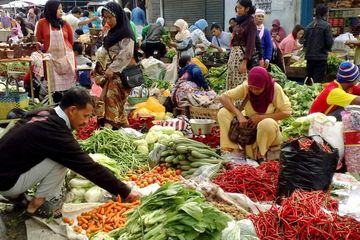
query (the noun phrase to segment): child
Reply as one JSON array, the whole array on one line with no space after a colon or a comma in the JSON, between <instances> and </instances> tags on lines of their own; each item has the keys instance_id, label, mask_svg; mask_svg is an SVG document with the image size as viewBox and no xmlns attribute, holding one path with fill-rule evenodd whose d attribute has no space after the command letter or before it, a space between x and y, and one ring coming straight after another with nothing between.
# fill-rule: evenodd
<instances>
[{"instance_id":1,"label":"child","mask_svg":"<svg viewBox=\"0 0 360 240\"><path fill-rule=\"evenodd\" d=\"M90 88L91 87L90 68L92 65L92 63L90 59L86 58L83 54L83 48L82 44L78 42L74 42L73 46L73 50L76 57L76 60L78 68L83 65L87 65L87 68L82 70L79 69L77 70L78 74L78 80L80 85L84 87Z\"/></svg>"}]
</instances>

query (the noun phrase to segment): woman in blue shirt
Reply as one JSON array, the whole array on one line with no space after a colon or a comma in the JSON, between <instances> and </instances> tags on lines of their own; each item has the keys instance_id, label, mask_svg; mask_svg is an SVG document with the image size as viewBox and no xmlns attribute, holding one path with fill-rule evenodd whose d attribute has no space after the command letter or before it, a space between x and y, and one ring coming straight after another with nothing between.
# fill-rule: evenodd
<instances>
[{"instance_id":1,"label":"woman in blue shirt","mask_svg":"<svg viewBox=\"0 0 360 240\"><path fill-rule=\"evenodd\" d=\"M261 9L257 9L255 13L255 24L256 22L259 38L261 39L261 43L263 51L263 57L265 62L265 66L267 69L272 58L272 42L271 35L270 31L266 28L265 28L263 22L264 24L265 11Z\"/></svg>"}]
</instances>

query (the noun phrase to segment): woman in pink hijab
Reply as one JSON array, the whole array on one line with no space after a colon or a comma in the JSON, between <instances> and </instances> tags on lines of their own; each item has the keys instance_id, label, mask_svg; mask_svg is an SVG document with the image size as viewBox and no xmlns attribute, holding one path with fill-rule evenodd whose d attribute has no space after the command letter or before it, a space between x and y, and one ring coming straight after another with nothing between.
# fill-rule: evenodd
<instances>
[{"instance_id":1,"label":"woman in pink hijab","mask_svg":"<svg viewBox=\"0 0 360 240\"><path fill-rule=\"evenodd\" d=\"M275 19L274 21L273 19L272 25L271 34L274 40L279 43L286 37L286 33L283 27L280 26L280 22L279 19Z\"/></svg>"},{"instance_id":2,"label":"woman in pink hijab","mask_svg":"<svg viewBox=\"0 0 360 240\"><path fill-rule=\"evenodd\" d=\"M282 137L279 126L277 121L285 119L290 116L292 111L289 99L283 91L282 87L273 80L265 68L261 67L254 67L249 71L248 80L235 88L226 92L219 98L224 107L218 112L218 119L220 127L220 146L225 158L229 160L233 160L242 155L242 150L248 158L260 161L265 160L279 159L274 153L279 153L278 151L282 142ZM241 125L251 124L257 127L257 137L255 143L251 145L247 145L242 149L239 148L238 144L231 141L228 136L230 124L235 116ZM244 111L240 111L233 103L237 101L246 101Z\"/></svg>"}]
</instances>

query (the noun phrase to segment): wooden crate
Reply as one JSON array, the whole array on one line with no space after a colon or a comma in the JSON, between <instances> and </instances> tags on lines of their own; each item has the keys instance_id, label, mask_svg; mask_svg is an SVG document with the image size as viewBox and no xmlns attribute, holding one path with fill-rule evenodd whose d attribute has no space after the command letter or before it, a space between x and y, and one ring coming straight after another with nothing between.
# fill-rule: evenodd
<instances>
[{"instance_id":1,"label":"wooden crate","mask_svg":"<svg viewBox=\"0 0 360 240\"><path fill-rule=\"evenodd\" d=\"M190 114L190 118L199 119L213 119L213 120L217 121L217 116L219 109L212 109L200 107L190 106L189 110Z\"/></svg>"}]
</instances>

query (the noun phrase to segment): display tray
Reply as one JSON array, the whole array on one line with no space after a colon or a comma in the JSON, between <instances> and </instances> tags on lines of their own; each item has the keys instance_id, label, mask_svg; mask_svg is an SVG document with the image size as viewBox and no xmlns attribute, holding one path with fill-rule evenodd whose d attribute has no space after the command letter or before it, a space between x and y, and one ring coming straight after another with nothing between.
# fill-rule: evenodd
<instances>
[{"instance_id":1,"label":"display tray","mask_svg":"<svg viewBox=\"0 0 360 240\"><path fill-rule=\"evenodd\" d=\"M286 76L289 78L305 78L307 74L306 69L305 67L293 67L287 66L285 67L286 69Z\"/></svg>"}]
</instances>

